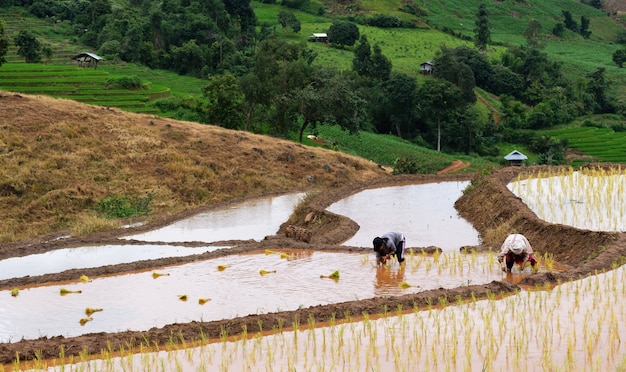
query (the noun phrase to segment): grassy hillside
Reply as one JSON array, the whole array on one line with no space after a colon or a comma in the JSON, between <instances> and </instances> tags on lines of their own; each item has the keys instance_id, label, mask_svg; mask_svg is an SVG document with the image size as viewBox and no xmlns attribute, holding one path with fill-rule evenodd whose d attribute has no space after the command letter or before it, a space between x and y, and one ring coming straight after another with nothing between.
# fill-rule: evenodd
<instances>
[{"instance_id":1,"label":"grassy hillside","mask_svg":"<svg viewBox=\"0 0 626 372\"><path fill-rule=\"evenodd\" d=\"M127 209L139 207L151 218L167 216L197 207L215 204L239 197L298 190L312 190L355 181L370 181L389 175L373 162L336 151L299 145L289 141L207 125L163 119L152 116L81 104L74 101L39 96L17 95L0 91L0 208L3 212L0 234L0 242L16 241L49 232L68 230L77 235L119 226L122 222L108 218L123 216Z\"/></svg>"}]
</instances>

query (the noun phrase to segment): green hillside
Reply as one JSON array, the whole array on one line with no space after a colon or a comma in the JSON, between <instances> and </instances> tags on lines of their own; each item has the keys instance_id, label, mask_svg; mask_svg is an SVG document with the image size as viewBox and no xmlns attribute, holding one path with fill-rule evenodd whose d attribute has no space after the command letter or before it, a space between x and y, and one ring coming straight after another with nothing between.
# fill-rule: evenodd
<instances>
[{"instance_id":1,"label":"green hillside","mask_svg":"<svg viewBox=\"0 0 626 372\"><path fill-rule=\"evenodd\" d=\"M0 8L0 19L6 23L6 33L11 37L19 31L25 29L33 32L52 53L42 64L26 64L16 53L16 47L11 44L6 64L0 67L0 89L19 92L67 98L90 104L118 107L127 111L157 113L152 104L155 99L167 97L192 98L200 97L205 80L109 59L102 62L97 70L77 67L72 59L76 54L90 49L79 43L68 23L35 18L19 8ZM367 36L370 44L379 46L383 54L392 61L394 71L414 76L421 82L425 78L419 74L419 63L433 59L441 47L473 46L476 11L482 0L453 1L433 0L415 3L421 14L414 15L400 10L402 2L389 0L384 1L365 0L358 2L324 2L325 9L333 11L322 15L314 11L305 12L253 1L251 4L260 25L269 26L280 39L295 42L305 41L310 33L326 32L335 19L357 21L360 34ZM573 82L602 67L614 89L621 94L626 93L626 74L612 62L612 54L622 46L616 42L624 31L623 22L609 11L597 9L573 0L544 1L528 0L526 1L487 2L492 42L484 55L491 61L497 61L509 46L523 46L526 42L523 33L531 20L537 20L542 26L540 39L548 56L562 64L562 69ZM323 43L307 43L317 54L314 64L321 66L331 66L346 70L351 69L354 47L339 48ZM563 10L570 12L576 21L582 16L590 20L590 37L586 39L567 29L562 37L552 35L552 28L563 20ZM395 15L400 19L413 22L417 28L380 28L367 25L367 18L380 14ZM482 116L497 115L500 107L498 98L476 88L479 99L479 110ZM584 152L594 151L575 139L581 133L592 137L594 132L586 130L577 132L543 131L546 135L569 139L569 146ZM301 32L284 31L278 22L278 13L283 10L292 11L301 23ZM121 77L139 78L142 83L141 89L120 89L108 87L108 81ZM611 152L602 156L594 155L597 160L626 162L626 155ZM500 152L505 152L513 146L527 152L532 152L523 145L500 143ZM130 4L122 0L110 3L116 11L124 11ZM604 135L620 137L617 132L608 131ZM536 154L529 153L532 160Z\"/></svg>"}]
</instances>

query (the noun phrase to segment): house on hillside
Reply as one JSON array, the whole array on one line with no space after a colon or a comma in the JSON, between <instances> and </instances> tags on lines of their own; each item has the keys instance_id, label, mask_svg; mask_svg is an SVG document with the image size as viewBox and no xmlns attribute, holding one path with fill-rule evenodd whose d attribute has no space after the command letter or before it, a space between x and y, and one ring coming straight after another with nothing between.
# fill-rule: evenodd
<instances>
[{"instance_id":1,"label":"house on hillside","mask_svg":"<svg viewBox=\"0 0 626 372\"><path fill-rule=\"evenodd\" d=\"M77 61L77 65L80 67L92 67L96 69L99 61L104 60L105 59L95 54L87 52L83 52L71 58Z\"/></svg>"},{"instance_id":2,"label":"house on hillside","mask_svg":"<svg viewBox=\"0 0 626 372\"><path fill-rule=\"evenodd\" d=\"M323 42L328 43L328 35L325 33L314 33L310 35L309 34L308 41L315 42Z\"/></svg>"},{"instance_id":3,"label":"house on hillside","mask_svg":"<svg viewBox=\"0 0 626 372\"><path fill-rule=\"evenodd\" d=\"M517 150L514 150L508 154L503 158L508 161L510 166L519 166L523 165L523 161L528 159L527 156Z\"/></svg>"},{"instance_id":4,"label":"house on hillside","mask_svg":"<svg viewBox=\"0 0 626 372\"><path fill-rule=\"evenodd\" d=\"M427 61L420 64L420 70L422 74L432 74L434 65L432 61Z\"/></svg>"}]
</instances>

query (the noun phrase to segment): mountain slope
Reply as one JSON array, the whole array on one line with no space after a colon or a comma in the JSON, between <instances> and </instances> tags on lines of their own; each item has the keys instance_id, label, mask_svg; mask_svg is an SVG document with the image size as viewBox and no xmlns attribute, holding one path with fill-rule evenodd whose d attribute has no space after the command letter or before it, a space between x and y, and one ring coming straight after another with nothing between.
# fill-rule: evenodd
<instances>
[{"instance_id":1,"label":"mountain slope","mask_svg":"<svg viewBox=\"0 0 626 372\"><path fill-rule=\"evenodd\" d=\"M375 164L363 159L328 150L303 146L289 141L207 125L177 121L82 104L68 100L0 92L0 209L4 212L0 232L0 242L14 241L44 233L73 228L73 233L89 232L93 225L109 228L117 226L97 215L94 209L103 198L140 200L149 201L152 218L240 197L297 190L308 190L355 181L374 180L387 174Z\"/></svg>"}]
</instances>

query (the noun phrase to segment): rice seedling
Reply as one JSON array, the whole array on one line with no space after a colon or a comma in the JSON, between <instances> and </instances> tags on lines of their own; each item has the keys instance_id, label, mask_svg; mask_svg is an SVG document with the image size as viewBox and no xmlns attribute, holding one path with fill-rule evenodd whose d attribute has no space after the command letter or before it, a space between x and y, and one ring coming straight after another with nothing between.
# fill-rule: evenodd
<instances>
[{"instance_id":1,"label":"rice seedling","mask_svg":"<svg viewBox=\"0 0 626 372\"><path fill-rule=\"evenodd\" d=\"M218 265L217 268L218 271L223 271L230 267L230 265Z\"/></svg>"},{"instance_id":2,"label":"rice seedling","mask_svg":"<svg viewBox=\"0 0 626 372\"><path fill-rule=\"evenodd\" d=\"M103 311L103 309L99 308L95 308L87 307L85 310L85 314L89 317L94 313Z\"/></svg>"},{"instance_id":3,"label":"rice seedling","mask_svg":"<svg viewBox=\"0 0 626 372\"><path fill-rule=\"evenodd\" d=\"M63 297L64 296L68 294L79 294L83 292L80 290L71 290L64 288L60 288L60 293Z\"/></svg>"},{"instance_id":4,"label":"rice seedling","mask_svg":"<svg viewBox=\"0 0 626 372\"><path fill-rule=\"evenodd\" d=\"M15 297L19 295L19 289L17 288L13 288L11 291L11 296Z\"/></svg>"},{"instance_id":5,"label":"rice seedling","mask_svg":"<svg viewBox=\"0 0 626 372\"><path fill-rule=\"evenodd\" d=\"M199 298L198 302L200 305L204 305L206 302L211 301L211 298Z\"/></svg>"},{"instance_id":6,"label":"rice seedling","mask_svg":"<svg viewBox=\"0 0 626 372\"><path fill-rule=\"evenodd\" d=\"M266 274L276 273L276 270L267 270L261 269L259 272L261 276L268 275Z\"/></svg>"},{"instance_id":7,"label":"rice seedling","mask_svg":"<svg viewBox=\"0 0 626 372\"><path fill-rule=\"evenodd\" d=\"M403 288L407 288L411 287L411 285L405 281L402 281L399 285L399 287Z\"/></svg>"},{"instance_id":8,"label":"rice seedling","mask_svg":"<svg viewBox=\"0 0 626 372\"><path fill-rule=\"evenodd\" d=\"M80 277L80 281L84 283L86 283L90 281L90 280L87 275L81 275Z\"/></svg>"},{"instance_id":9,"label":"rice seedling","mask_svg":"<svg viewBox=\"0 0 626 372\"><path fill-rule=\"evenodd\" d=\"M83 326L88 322L93 320L93 318L89 317L85 317L87 318L81 318L79 322L81 326Z\"/></svg>"},{"instance_id":10,"label":"rice seedling","mask_svg":"<svg viewBox=\"0 0 626 372\"><path fill-rule=\"evenodd\" d=\"M187 294L180 294L182 295L178 295L179 300L183 301L187 301L188 299L188 298Z\"/></svg>"},{"instance_id":11,"label":"rice seedling","mask_svg":"<svg viewBox=\"0 0 626 372\"><path fill-rule=\"evenodd\" d=\"M171 275L169 273L165 273L153 272L152 275L153 278L156 279L162 276L167 276Z\"/></svg>"},{"instance_id":12,"label":"rice seedling","mask_svg":"<svg viewBox=\"0 0 626 372\"><path fill-rule=\"evenodd\" d=\"M328 278L336 280L338 280L340 276L338 270L335 271L329 275L320 275L320 278Z\"/></svg>"}]
</instances>

